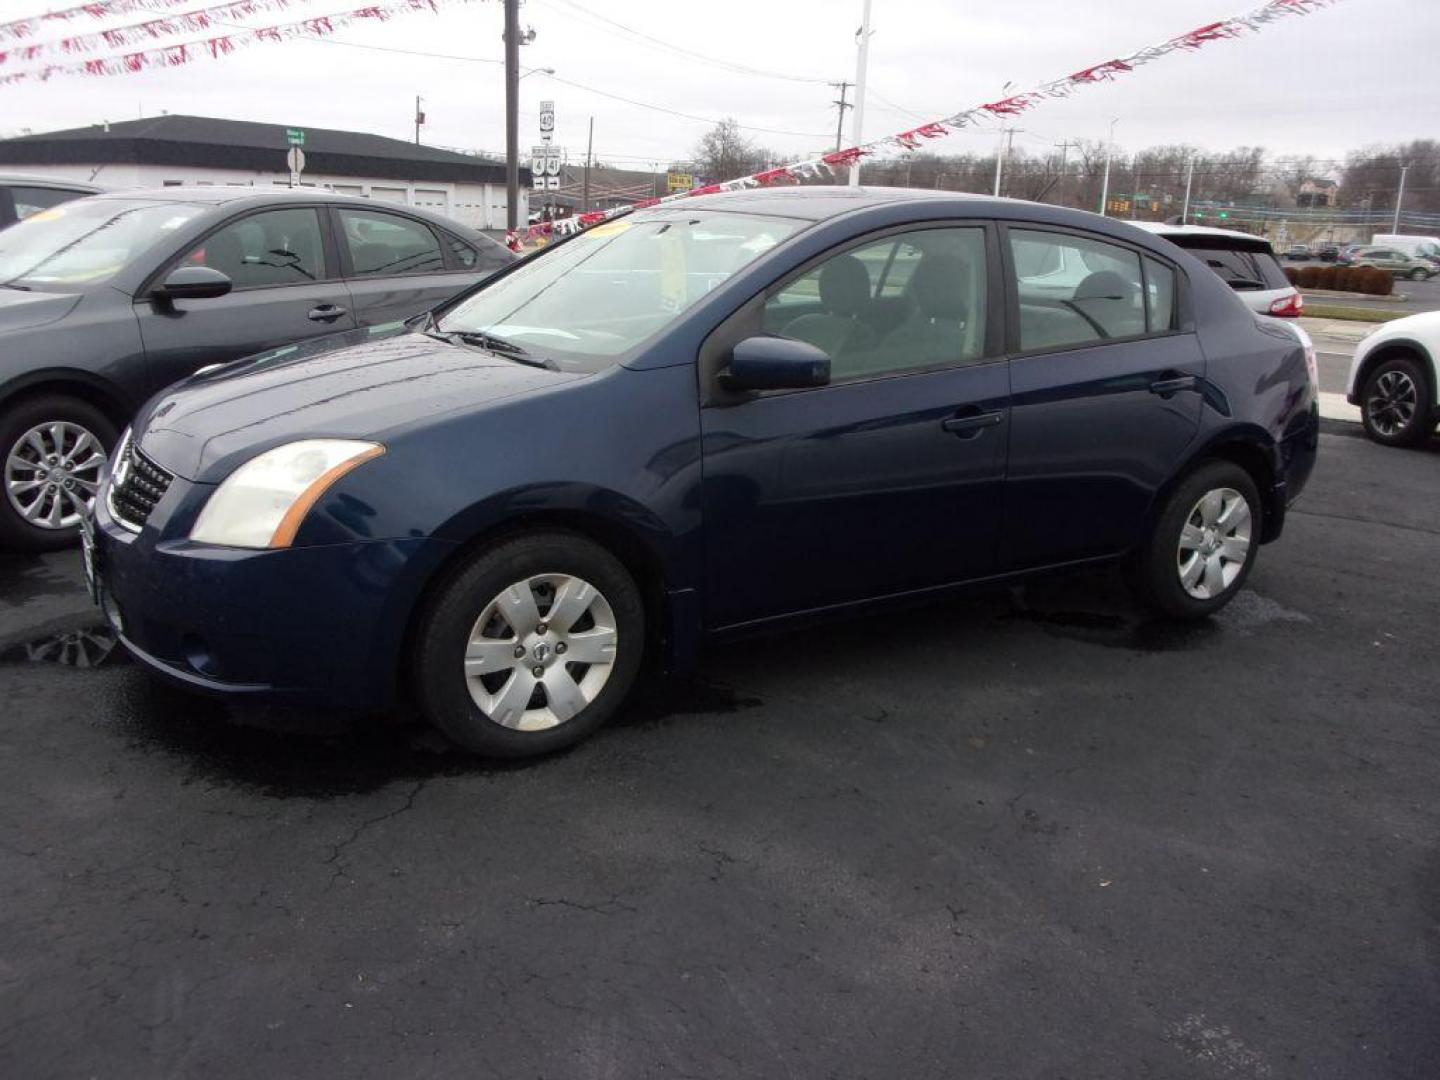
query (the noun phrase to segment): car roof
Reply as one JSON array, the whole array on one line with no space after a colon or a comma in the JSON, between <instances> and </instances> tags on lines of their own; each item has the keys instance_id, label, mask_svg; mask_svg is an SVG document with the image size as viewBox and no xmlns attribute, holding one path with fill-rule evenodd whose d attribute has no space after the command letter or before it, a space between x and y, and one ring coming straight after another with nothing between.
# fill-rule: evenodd
<instances>
[{"instance_id":1,"label":"car roof","mask_svg":"<svg viewBox=\"0 0 1440 1080\"><path fill-rule=\"evenodd\" d=\"M19 173L0 173L0 185L18 185L101 193L104 189L95 185L81 181Z\"/></svg>"},{"instance_id":2,"label":"car roof","mask_svg":"<svg viewBox=\"0 0 1440 1080\"><path fill-rule=\"evenodd\" d=\"M1224 229L1206 226L1186 225L1176 225L1165 222L1137 221L1131 223L1147 231L1166 237L1175 236L1210 236L1266 242L1263 237L1259 237L1238 230Z\"/></svg>"},{"instance_id":3,"label":"car roof","mask_svg":"<svg viewBox=\"0 0 1440 1080\"><path fill-rule=\"evenodd\" d=\"M1017 201L943 190L917 189L873 186L799 185L716 193L653 207L659 209L699 207L726 212L778 215L817 221L873 206L944 200L963 200L1013 206Z\"/></svg>"},{"instance_id":4,"label":"car roof","mask_svg":"<svg viewBox=\"0 0 1440 1080\"><path fill-rule=\"evenodd\" d=\"M104 191L89 198L98 199L131 200L151 200L162 203L186 203L217 207L235 203L242 208L317 202L354 205L361 208L377 210L389 209L424 219L452 232L463 233L470 237L483 236L476 229L448 216L425 208L330 191L314 187L288 188L270 190L250 187L171 186L158 188Z\"/></svg>"}]
</instances>

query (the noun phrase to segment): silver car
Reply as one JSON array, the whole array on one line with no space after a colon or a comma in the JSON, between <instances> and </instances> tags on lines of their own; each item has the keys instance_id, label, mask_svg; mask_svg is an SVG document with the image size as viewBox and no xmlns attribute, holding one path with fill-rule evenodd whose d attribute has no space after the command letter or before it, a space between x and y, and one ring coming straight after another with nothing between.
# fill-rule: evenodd
<instances>
[{"instance_id":1,"label":"silver car","mask_svg":"<svg viewBox=\"0 0 1440 1080\"><path fill-rule=\"evenodd\" d=\"M1303 314L1303 297L1285 275L1270 243L1262 238L1232 230L1155 222L1135 222L1136 225L1175 243L1206 263L1257 313L1286 318L1296 318Z\"/></svg>"}]
</instances>

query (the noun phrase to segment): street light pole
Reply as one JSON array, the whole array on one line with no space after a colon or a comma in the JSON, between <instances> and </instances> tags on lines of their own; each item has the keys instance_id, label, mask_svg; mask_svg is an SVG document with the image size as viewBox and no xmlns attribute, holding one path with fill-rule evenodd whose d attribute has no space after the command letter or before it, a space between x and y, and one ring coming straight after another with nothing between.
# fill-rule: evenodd
<instances>
[{"instance_id":1,"label":"street light pole","mask_svg":"<svg viewBox=\"0 0 1440 1080\"><path fill-rule=\"evenodd\" d=\"M1186 182L1182 212L1181 225L1188 224L1189 212L1194 170L1194 153L1192 152L1188 158L1187 165Z\"/></svg>"},{"instance_id":2,"label":"street light pole","mask_svg":"<svg viewBox=\"0 0 1440 1080\"><path fill-rule=\"evenodd\" d=\"M1400 179L1394 214L1392 232L1398 234L1400 230L1401 213L1409 164L1402 164Z\"/></svg>"},{"instance_id":3,"label":"street light pole","mask_svg":"<svg viewBox=\"0 0 1440 1080\"><path fill-rule=\"evenodd\" d=\"M593 149L593 137L594 121L592 116L589 120L586 157L583 177L582 194L582 212L588 213L590 209L590 186Z\"/></svg>"},{"instance_id":4,"label":"street light pole","mask_svg":"<svg viewBox=\"0 0 1440 1080\"><path fill-rule=\"evenodd\" d=\"M1114 143L1114 131L1118 118L1111 120L1106 150L1106 157L1101 197L1098 212L1103 216L1107 214L1108 195Z\"/></svg>"},{"instance_id":5,"label":"street light pole","mask_svg":"<svg viewBox=\"0 0 1440 1080\"><path fill-rule=\"evenodd\" d=\"M1000 145L997 149L997 157L995 174L994 179L993 196L1000 197L1002 186L1003 162L1009 157L1010 148L1013 144L1013 136L1015 129L1006 128L1001 131Z\"/></svg>"},{"instance_id":6,"label":"street light pole","mask_svg":"<svg viewBox=\"0 0 1440 1080\"><path fill-rule=\"evenodd\" d=\"M866 91L866 78L870 29L871 0L863 0L862 21L859 37L855 85L856 95L852 118L852 146L860 146L863 140L863 125ZM860 179L860 166L858 161L850 166L848 181L850 186L858 186Z\"/></svg>"},{"instance_id":7,"label":"street light pole","mask_svg":"<svg viewBox=\"0 0 1440 1080\"><path fill-rule=\"evenodd\" d=\"M507 198L507 230L518 229L519 165L518 149L519 55L518 0L504 0L504 38L506 77L506 176Z\"/></svg>"}]
</instances>

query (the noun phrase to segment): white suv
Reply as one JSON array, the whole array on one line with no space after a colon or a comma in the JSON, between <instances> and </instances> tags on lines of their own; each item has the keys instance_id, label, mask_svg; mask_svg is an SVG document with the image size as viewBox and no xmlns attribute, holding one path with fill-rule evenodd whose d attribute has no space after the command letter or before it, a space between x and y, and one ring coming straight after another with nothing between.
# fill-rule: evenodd
<instances>
[{"instance_id":1,"label":"white suv","mask_svg":"<svg viewBox=\"0 0 1440 1080\"><path fill-rule=\"evenodd\" d=\"M1251 310L1261 314L1287 318L1299 317L1303 312L1303 298L1285 275L1270 243L1262 238L1236 231L1198 226L1138 221L1133 224L1170 241L1203 261L1235 291Z\"/></svg>"},{"instance_id":2,"label":"white suv","mask_svg":"<svg viewBox=\"0 0 1440 1080\"><path fill-rule=\"evenodd\" d=\"M1374 441L1391 446L1413 446L1430 436L1440 415L1436 361L1440 356L1440 312L1427 312L1381 324L1360 342L1352 362L1348 379L1347 400L1360 407L1365 431Z\"/></svg>"}]
</instances>

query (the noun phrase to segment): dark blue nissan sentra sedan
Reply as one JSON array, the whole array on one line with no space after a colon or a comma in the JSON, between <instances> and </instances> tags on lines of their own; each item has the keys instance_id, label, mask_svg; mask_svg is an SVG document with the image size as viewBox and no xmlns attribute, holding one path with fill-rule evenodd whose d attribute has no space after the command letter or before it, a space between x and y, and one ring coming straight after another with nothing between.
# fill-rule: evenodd
<instances>
[{"instance_id":1,"label":"dark blue nissan sentra sedan","mask_svg":"<svg viewBox=\"0 0 1440 1080\"><path fill-rule=\"evenodd\" d=\"M275 351L199 373L152 399L117 448L85 544L95 595L132 653L152 669L196 689L377 710L406 694L452 738L478 753L515 756L551 751L588 735L622 704L646 657L673 671L692 665L704 641L796 620L946 596L961 585L1120 559L1147 603L1170 618L1204 618L1234 597L1310 475L1318 442L1315 358L1286 325L1252 314L1205 265L1157 237L1099 216L1022 202L886 189L805 187L708 196L618 217L525 260L417 320Z\"/></svg>"}]
</instances>

